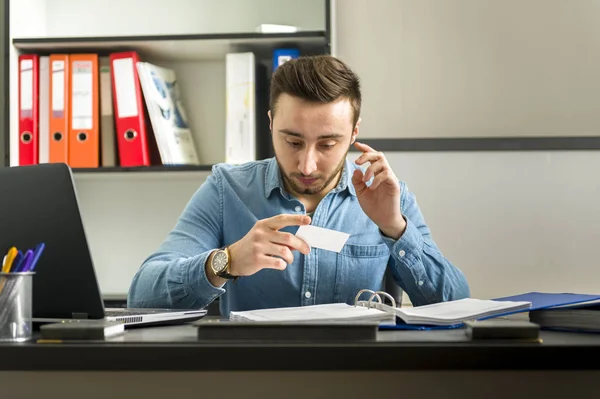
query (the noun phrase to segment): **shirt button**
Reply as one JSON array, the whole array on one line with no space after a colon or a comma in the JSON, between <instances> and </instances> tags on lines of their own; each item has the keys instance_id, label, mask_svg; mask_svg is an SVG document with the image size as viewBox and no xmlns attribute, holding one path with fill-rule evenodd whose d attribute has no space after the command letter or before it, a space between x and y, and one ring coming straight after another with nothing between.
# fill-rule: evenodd
<instances>
[{"instance_id":1,"label":"shirt button","mask_svg":"<svg viewBox=\"0 0 600 399\"><path fill-rule=\"evenodd\" d=\"M306 298L310 298L311 296L311 294L308 290L306 293L305 291L305 296Z\"/></svg>"},{"instance_id":2,"label":"shirt button","mask_svg":"<svg viewBox=\"0 0 600 399\"><path fill-rule=\"evenodd\" d=\"M423 285L423 281L421 279L419 282L418 280L418 285L421 286Z\"/></svg>"},{"instance_id":3,"label":"shirt button","mask_svg":"<svg viewBox=\"0 0 600 399\"><path fill-rule=\"evenodd\" d=\"M400 250L399 252L399 256L402 257L405 255L405 251L404 250Z\"/></svg>"},{"instance_id":4,"label":"shirt button","mask_svg":"<svg viewBox=\"0 0 600 399\"><path fill-rule=\"evenodd\" d=\"M300 212L302 210L301 206L296 206L295 209L296 212Z\"/></svg>"}]
</instances>

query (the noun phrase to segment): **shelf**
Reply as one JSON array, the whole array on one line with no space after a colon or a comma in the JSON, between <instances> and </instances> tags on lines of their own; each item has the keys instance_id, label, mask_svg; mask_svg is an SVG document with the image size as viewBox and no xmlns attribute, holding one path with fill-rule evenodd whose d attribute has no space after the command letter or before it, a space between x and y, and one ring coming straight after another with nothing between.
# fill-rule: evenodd
<instances>
[{"instance_id":1,"label":"shelf","mask_svg":"<svg viewBox=\"0 0 600 399\"><path fill-rule=\"evenodd\" d=\"M166 173L194 171L205 171L210 172L213 165L176 165L172 166L156 165L158 166L140 167L110 167L88 168L72 168L73 173L92 173L96 174L105 173L133 173L166 172Z\"/></svg>"},{"instance_id":2,"label":"shelf","mask_svg":"<svg viewBox=\"0 0 600 399\"><path fill-rule=\"evenodd\" d=\"M314 48L322 52L324 47L328 45L324 31L306 31L291 33L248 33L202 34L168 35L134 36L77 37L25 38L13 38L13 46L23 52L45 54L57 52L91 52L95 53L134 50L138 51L142 57L157 60L187 61L210 60L223 60L227 52L240 52L250 50L257 52L263 51L268 52L275 47L284 46L297 46L310 49Z\"/></svg>"}]
</instances>

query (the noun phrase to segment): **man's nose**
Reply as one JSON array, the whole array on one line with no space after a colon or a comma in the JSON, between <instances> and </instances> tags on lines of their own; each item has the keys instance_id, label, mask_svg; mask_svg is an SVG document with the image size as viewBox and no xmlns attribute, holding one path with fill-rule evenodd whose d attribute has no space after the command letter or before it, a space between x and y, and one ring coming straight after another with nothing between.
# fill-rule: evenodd
<instances>
[{"instance_id":1,"label":"man's nose","mask_svg":"<svg viewBox=\"0 0 600 399\"><path fill-rule=\"evenodd\" d=\"M315 172L317 170L316 163L316 157L313 151L309 149L304 152L302 159L300 159L299 168L300 171L303 175L308 176Z\"/></svg>"}]
</instances>

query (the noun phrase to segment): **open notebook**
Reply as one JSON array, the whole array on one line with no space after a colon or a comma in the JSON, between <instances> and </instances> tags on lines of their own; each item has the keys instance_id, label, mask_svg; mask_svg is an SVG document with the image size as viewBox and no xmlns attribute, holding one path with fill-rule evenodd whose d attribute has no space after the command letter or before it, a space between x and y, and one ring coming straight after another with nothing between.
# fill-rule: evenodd
<instances>
[{"instance_id":1,"label":"open notebook","mask_svg":"<svg viewBox=\"0 0 600 399\"><path fill-rule=\"evenodd\" d=\"M357 294L354 305L343 303L322 304L309 306L265 309L246 311L230 312L230 320L249 321L287 322L348 321L378 321L383 325L397 326L401 325L412 326L432 326L455 327L461 325L466 321L492 317L530 309L531 302L525 301L507 301L485 300L469 298L415 307L399 308L389 294L379 291L362 290ZM371 293L371 297L367 300L357 300L365 292ZM382 296L388 297L392 301L390 305L384 303Z\"/></svg>"}]
</instances>

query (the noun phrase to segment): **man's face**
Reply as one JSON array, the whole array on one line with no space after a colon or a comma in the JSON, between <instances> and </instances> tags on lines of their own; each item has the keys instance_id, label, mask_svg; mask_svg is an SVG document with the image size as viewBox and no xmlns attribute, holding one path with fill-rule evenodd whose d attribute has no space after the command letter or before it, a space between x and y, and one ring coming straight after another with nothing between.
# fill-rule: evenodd
<instances>
[{"instance_id":1,"label":"man's face","mask_svg":"<svg viewBox=\"0 0 600 399\"><path fill-rule=\"evenodd\" d=\"M358 126L353 126L353 111L349 100L343 100L333 103L325 104L311 103L284 93L277 100L275 117L269 112L270 124L275 154L288 190L293 194L302 195L324 195L336 186L347 154L358 133Z\"/></svg>"}]
</instances>

